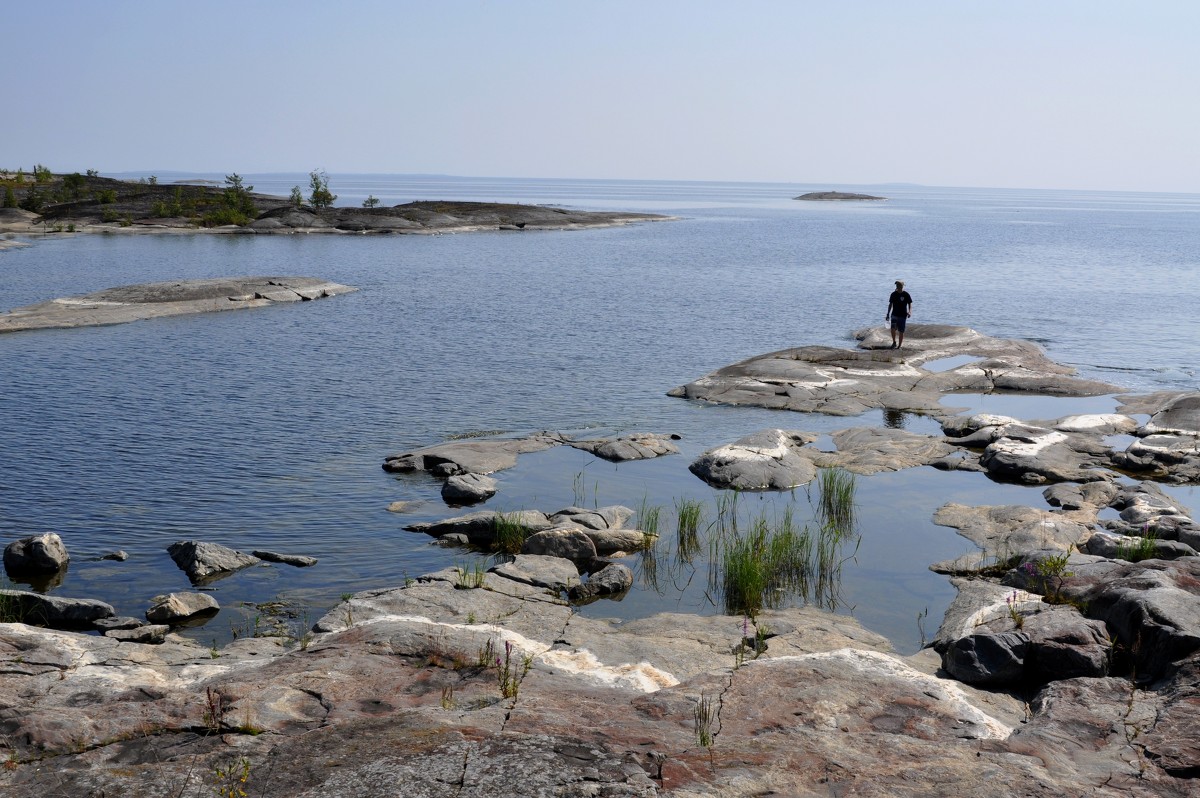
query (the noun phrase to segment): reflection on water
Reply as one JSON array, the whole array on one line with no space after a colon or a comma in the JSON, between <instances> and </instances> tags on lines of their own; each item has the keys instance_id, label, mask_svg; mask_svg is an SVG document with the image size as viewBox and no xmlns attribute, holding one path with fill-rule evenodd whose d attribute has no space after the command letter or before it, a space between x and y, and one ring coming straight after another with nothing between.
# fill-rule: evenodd
<instances>
[{"instance_id":1,"label":"reflection on water","mask_svg":"<svg viewBox=\"0 0 1200 798\"><path fill-rule=\"evenodd\" d=\"M883 423L885 427L893 429L905 429L907 421L910 414L902 410L884 408L883 411Z\"/></svg>"}]
</instances>

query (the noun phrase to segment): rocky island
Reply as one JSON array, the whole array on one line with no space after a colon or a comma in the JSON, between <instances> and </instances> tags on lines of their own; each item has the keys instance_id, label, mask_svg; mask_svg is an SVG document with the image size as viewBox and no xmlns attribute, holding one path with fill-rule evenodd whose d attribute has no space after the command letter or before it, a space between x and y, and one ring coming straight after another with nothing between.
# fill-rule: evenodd
<instances>
[{"instance_id":1,"label":"rocky island","mask_svg":"<svg viewBox=\"0 0 1200 798\"><path fill-rule=\"evenodd\" d=\"M126 181L89 174L56 174L36 168L33 174L0 173L0 189L6 193L0 212L0 233L26 234L105 232L152 233L189 232L260 234L316 233L331 234L429 234L500 230L564 230L621 225L671 218L656 214L606 211L584 211L539 205L457 201L418 201L384 208L368 199L365 207L336 207L326 179L314 172L314 194L304 199L297 190L291 198L256 193L235 174L227 177L225 187L204 183L159 184L156 180Z\"/></svg>"},{"instance_id":2,"label":"rocky island","mask_svg":"<svg viewBox=\"0 0 1200 798\"><path fill-rule=\"evenodd\" d=\"M887 198L859 193L853 193L834 191L824 191L822 192L812 192L793 198L797 200L812 201L847 201L870 200L884 200Z\"/></svg>"},{"instance_id":3,"label":"rocky island","mask_svg":"<svg viewBox=\"0 0 1200 798\"><path fill-rule=\"evenodd\" d=\"M599 581L621 595L623 560L648 534L625 526L633 511L615 507L499 515L485 511L409 528L448 545L494 547L502 527L522 530L512 556L484 572L457 567L347 597L311 628L208 648L160 628L152 633L92 602L59 624L0 623L0 790L5 794L191 796L231 787L262 796L736 796L779 795L948 796L1192 796L1200 781L1200 526L1157 482L1200 483L1200 393L1122 396L1118 413L1032 420L986 415L961 416L945 402L962 390L1081 396L1112 393L1116 387L1079 379L1028 343L995 339L965 328L912 325L904 354L882 350L885 329L860 330L857 350L804 346L735 363L671 392L685 399L851 416L871 407L926 414L941 422L941 436L853 427L833 434L834 450L814 449L817 436L798 430L766 430L700 456L691 468L703 480L757 490L789 490L830 465L863 474L920 466L985 471L994 478L1044 486L1045 507L943 505L934 518L976 544L978 553L933 565L959 592L926 648L907 657L851 619L812 606L709 617L671 613L625 622L582 617L573 605L605 594L578 589ZM565 444L614 460L669 456L677 451L666 435L588 442L546 433L521 440L459 441L388 457L385 470L421 470L472 487L525 454ZM58 612L21 591L0 591L1 607L46 618ZM200 544L173 545L170 555L202 581L213 574L181 556ZM1116 431L1135 439L1119 452L1112 441ZM254 560L228 551L228 569ZM927 368L945 358L962 358L953 369ZM9 545L29 554L38 541Z\"/></svg>"}]
</instances>

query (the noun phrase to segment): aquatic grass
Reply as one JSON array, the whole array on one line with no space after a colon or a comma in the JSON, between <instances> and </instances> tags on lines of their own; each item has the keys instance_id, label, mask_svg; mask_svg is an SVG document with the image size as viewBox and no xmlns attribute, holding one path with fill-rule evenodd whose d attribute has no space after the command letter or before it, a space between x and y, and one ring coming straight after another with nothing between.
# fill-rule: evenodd
<instances>
[{"instance_id":1,"label":"aquatic grass","mask_svg":"<svg viewBox=\"0 0 1200 798\"><path fill-rule=\"evenodd\" d=\"M678 559L684 563L689 563L699 551L699 529L703 518L704 504L698 500L680 499L675 502L677 522L677 545Z\"/></svg>"},{"instance_id":2,"label":"aquatic grass","mask_svg":"<svg viewBox=\"0 0 1200 798\"><path fill-rule=\"evenodd\" d=\"M658 536L659 532L662 507L655 505L649 505L647 497L643 496L638 512L638 525L641 530L648 535Z\"/></svg>"},{"instance_id":3,"label":"aquatic grass","mask_svg":"<svg viewBox=\"0 0 1200 798\"><path fill-rule=\"evenodd\" d=\"M519 513L511 513L497 512L493 519L493 547L498 551L508 554L515 554L520 553L528 533L528 529L523 524Z\"/></svg>"},{"instance_id":4,"label":"aquatic grass","mask_svg":"<svg viewBox=\"0 0 1200 798\"><path fill-rule=\"evenodd\" d=\"M726 614L744 614L753 620L763 608L780 606L790 595L832 611L841 603L840 590L841 568L857 551L859 536L831 526L798 527L790 504L774 523L764 513L753 519L749 530L744 535L733 535L710 544L710 590L720 594ZM846 554L845 548L852 538L855 545L854 553Z\"/></svg>"},{"instance_id":5,"label":"aquatic grass","mask_svg":"<svg viewBox=\"0 0 1200 798\"><path fill-rule=\"evenodd\" d=\"M738 508L740 493L737 489L719 493L716 498L717 516L712 527L716 535L722 538L730 534L736 534L738 530Z\"/></svg>"},{"instance_id":6,"label":"aquatic grass","mask_svg":"<svg viewBox=\"0 0 1200 798\"><path fill-rule=\"evenodd\" d=\"M817 479L819 496L815 509L817 518L823 526L832 527L843 532L852 531L856 522L854 504L856 492L856 479L855 475L840 468L824 468L819 471Z\"/></svg>"},{"instance_id":7,"label":"aquatic grass","mask_svg":"<svg viewBox=\"0 0 1200 798\"><path fill-rule=\"evenodd\" d=\"M660 585L662 566L658 551L660 538L644 535L644 544L639 553L636 569L636 574L640 583L646 588L662 596L664 591Z\"/></svg>"}]
</instances>

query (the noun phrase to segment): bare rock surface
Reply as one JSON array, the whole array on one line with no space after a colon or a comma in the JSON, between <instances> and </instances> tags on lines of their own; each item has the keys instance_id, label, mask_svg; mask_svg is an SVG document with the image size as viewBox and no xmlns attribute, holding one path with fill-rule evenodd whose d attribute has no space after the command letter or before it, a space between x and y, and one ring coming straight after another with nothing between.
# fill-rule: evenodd
<instances>
[{"instance_id":1,"label":"bare rock surface","mask_svg":"<svg viewBox=\"0 0 1200 798\"><path fill-rule=\"evenodd\" d=\"M604 459L616 462L635 460L649 459L678 452L678 447L671 441L680 439L678 435L662 435L650 433L636 433L612 439L571 441L568 445L591 453Z\"/></svg>"},{"instance_id":2,"label":"bare rock surface","mask_svg":"<svg viewBox=\"0 0 1200 798\"><path fill-rule=\"evenodd\" d=\"M66 297L0 313L0 333L25 330L117 324L146 319L219 311L261 307L280 302L300 302L352 292L354 288L311 277L232 277L228 278L199 279L134 285L107 289L80 296Z\"/></svg>"},{"instance_id":3,"label":"bare rock surface","mask_svg":"<svg viewBox=\"0 0 1200 798\"><path fill-rule=\"evenodd\" d=\"M961 562L941 563L932 566L934 570L951 573L963 570L976 570L990 562L995 562L1025 552L1052 550L1064 552L1078 546L1090 536L1092 531L1088 525L1054 512L1018 505L992 506L972 506L950 503L939 508L933 519L935 524L956 528L961 535L980 547L980 553L964 558L974 564Z\"/></svg>"},{"instance_id":4,"label":"bare rock surface","mask_svg":"<svg viewBox=\"0 0 1200 798\"><path fill-rule=\"evenodd\" d=\"M479 439L452 441L388 457L383 464L384 470L391 472L427 471L443 478L463 474L489 474L515 466L519 454L540 451L561 445L566 441L562 436L551 432L520 439Z\"/></svg>"},{"instance_id":5,"label":"bare rock surface","mask_svg":"<svg viewBox=\"0 0 1200 798\"><path fill-rule=\"evenodd\" d=\"M940 402L944 394L1006 392L1082 396L1102 395L1120 390L1116 386L1076 377L1074 369L1054 363L1032 342L992 338L962 326L909 324L903 350L890 350L891 338L886 328L871 328L855 333L860 343L857 351L813 346L778 351L729 365L668 393L672 396L721 403L854 416L873 408L908 411L946 419L956 412ZM971 355L977 359L940 372L924 368L937 360Z\"/></svg>"},{"instance_id":6,"label":"bare rock surface","mask_svg":"<svg viewBox=\"0 0 1200 798\"><path fill-rule=\"evenodd\" d=\"M318 559L311 556L282 553L265 550L253 550L250 555L262 561L290 565L296 567L310 567L314 566L318 563Z\"/></svg>"},{"instance_id":7,"label":"bare rock surface","mask_svg":"<svg viewBox=\"0 0 1200 798\"><path fill-rule=\"evenodd\" d=\"M757 619L669 614L624 623L581 617L542 590L490 574L483 588L459 589L449 576L429 575L406 587L358 593L321 619L316 637L300 645L277 639L245 638L217 652L169 635L157 646L0 623L0 694L7 698L0 720L1 792L15 794L169 796L208 788L216 770L248 763L247 793L272 796L352 795L360 798L405 795L501 796L554 795L669 796L860 794L870 796L1009 796L1015 783L1026 796L1184 796L1194 787L1196 679L1185 678L1134 692L1122 678L1056 681L1036 696L1025 725L1014 725L1015 705L928 672L923 660L905 661L851 619L808 608L767 612Z\"/></svg>"},{"instance_id":8,"label":"bare rock surface","mask_svg":"<svg viewBox=\"0 0 1200 798\"><path fill-rule=\"evenodd\" d=\"M809 459L817 466L823 468L841 468L862 475L901 470L923 465L931 465L954 452L956 448L942 439L898 429L862 427L835 431L831 435L837 451L827 452L807 446L797 451L800 455Z\"/></svg>"}]
</instances>

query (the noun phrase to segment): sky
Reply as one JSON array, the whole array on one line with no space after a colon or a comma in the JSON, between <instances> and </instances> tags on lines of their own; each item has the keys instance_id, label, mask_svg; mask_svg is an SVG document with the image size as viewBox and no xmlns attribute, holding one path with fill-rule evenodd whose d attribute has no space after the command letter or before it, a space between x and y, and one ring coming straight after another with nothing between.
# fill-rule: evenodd
<instances>
[{"instance_id":1,"label":"sky","mask_svg":"<svg viewBox=\"0 0 1200 798\"><path fill-rule=\"evenodd\" d=\"M1200 4L1194 0L655 0L235 0L58 0L47 2L0 0L6 71L0 138L0 169L43 164L55 171L259 173L269 172L390 173L474 176L778 182L842 186L904 184L1200 193L1200 46Z\"/></svg>"}]
</instances>

